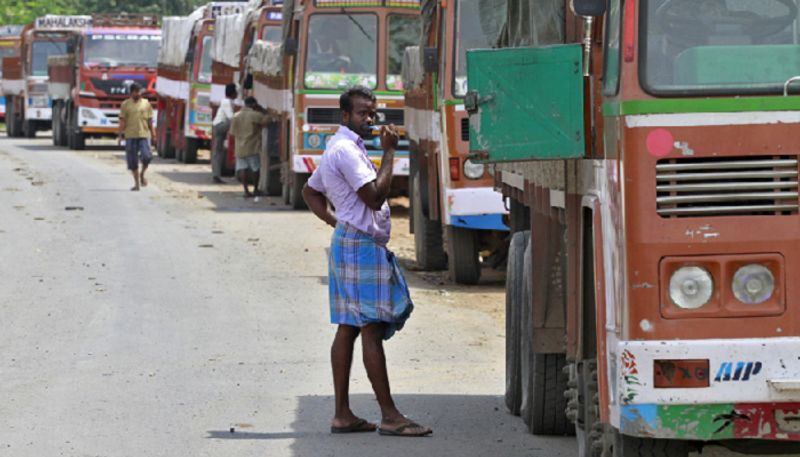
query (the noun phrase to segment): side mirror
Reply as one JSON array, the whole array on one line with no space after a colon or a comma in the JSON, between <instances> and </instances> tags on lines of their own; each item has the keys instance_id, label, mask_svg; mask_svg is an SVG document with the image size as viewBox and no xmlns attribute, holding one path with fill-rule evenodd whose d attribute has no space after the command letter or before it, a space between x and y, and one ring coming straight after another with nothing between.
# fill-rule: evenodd
<instances>
[{"instance_id":1,"label":"side mirror","mask_svg":"<svg viewBox=\"0 0 800 457\"><path fill-rule=\"evenodd\" d=\"M292 56L296 56L298 51L298 43L296 38L292 37L288 37L284 43L284 51L286 55Z\"/></svg>"},{"instance_id":2,"label":"side mirror","mask_svg":"<svg viewBox=\"0 0 800 457\"><path fill-rule=\"evenodd\" d=\"M427 47L423 49L423 68L425 73L433 73L438 71L438 52L437 48L433 47Z\"/></svg>"},{"instance_id":3,"label":"side mirror","mask_svg":"<svg viewBox=\"0 0 800 457\"><path fill-rule=\"evenodd\" d=\"M572 0L572 8L575 14L579 16L594 16L598 17L603 15L605 13L607 5L607 0Z\"/></svg>"}]
</instances>

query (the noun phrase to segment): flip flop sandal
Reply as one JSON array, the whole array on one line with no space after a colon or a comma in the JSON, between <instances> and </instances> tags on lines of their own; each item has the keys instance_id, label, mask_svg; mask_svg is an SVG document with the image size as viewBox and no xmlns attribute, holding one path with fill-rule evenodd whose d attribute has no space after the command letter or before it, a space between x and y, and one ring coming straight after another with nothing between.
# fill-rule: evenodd
<instances>
[{"instance_id":1,"label":"flip flop sandal","mask_svg":"<svg viewBox=\"0 0 800 457\"><path fill-rule=\"evenodd\" d=\"M432 434L432 430L427 430L423 432L413 433L404 433L404 431L410 428L424 428L417 423L411 422L401 425L394 430L390 430L382 428L378 429L380 435L387 436L414 437L423 437Z\"/></svg>"},{"instance_id":2,"label":"flip flop sandal","mask_svg":"<svg viewBox=\"0 0 800 457\"><path fill-rule=\"evenodd\" d=\"M331 426L331 433L334 434L354 433L369 432L374 432L376 428L372 427L364 427L367 425L371 425L364 419L359 419L352 424L345 426L339 427Z\"/></svg>"}]
</instances>

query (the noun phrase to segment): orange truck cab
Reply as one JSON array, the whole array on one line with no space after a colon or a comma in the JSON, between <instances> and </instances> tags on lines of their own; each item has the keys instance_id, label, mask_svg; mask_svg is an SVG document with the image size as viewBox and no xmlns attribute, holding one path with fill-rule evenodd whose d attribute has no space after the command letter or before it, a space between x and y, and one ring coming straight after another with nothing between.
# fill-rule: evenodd
<instances>
[{"instance_id":1,"label":"orange truck cab","mask_svg":"<svg viewBox=\"0 0 800 457\"><path fill-rule=\"evenodd\" d=\"M401 76L402 57L405 47L416 43L420 33L419 4L418 0L374 0L370 1L294 0L284 4L281 17L284 25L281 45L257 44L251 52L250 64L253 76L253 92L262 105L280 112L280 122L275 124L273 137L278 138L277 151L268 153L273 178L280 169L281 182L280 191L286 202L296 209L305 208L301 191L307 179L316 168L327 143L334 135L340 124L339 95L348 87L359 84L372 88L377 98L378 112L376 125L395 123L401 134L400 146L395 156L393 190L395 194L406 194L409 168L408 143L405 132L403 87ZM365 141L371 160L378 165L383 155L377 135ZM277 193L278 184L269 184L270 188Z\"/></svg>"},{"instance_id":2,"label":"orange truck cab","mask_svg":"<svg viewBox=\"0 0 800 457\"><path fill-rule=\"evenodd\" d=\"M466 53L470 48L491 46L480 32L479 0L464 0L456 2L423 1L423 47L407 47L404 63L405 101L406 123L410 145L410 196L412 211L412 225L417 263L424 269L442 269L448 266L452 280L461 284L478 283L483 265L501 264L506 252L508 227L505 220L507 212L501 193L493 188L494 180L489 167L470 159L468 118L463 99L467 92Z\"/></svg>"},{"instance_id":3,"label":"orange truck cab","mask_svg":"<svg viewBox=\"0 0 800 457\"><path fill-rule=\"evenodd\" d=\"M84 29L91 24L91 16L70 16L48 15L37 18L32 24L26 25L20 36L20 56L17 64L13 58L4 60L3 90L6 97L6 113L7 134L12 137L24 136L33 138L38 130L50 130L52 122L52 101L49 94L48 57L66 54L68 38L74 33Z\"/></svg>"},{"instance_id":4,"label":"orange truck cab","mask_svg":"<svg viewBox=\"0 0 800 457\"><path fill-rule=\"evenodd\" d=\"M121 13L93 14L90 26L72 34L68 39L65 55L49 57L49 93L52 100L52 112L53 144L79 150L85 148L86 139L92 137L116 137L119 129L119 111L122 103L129 95L129 88L134 82L142 87L142 96L155 105L156 62L159 50L161 35L158 16Z\"/></svg>"},{"instance_id":5,"label":"orange truck cab","mask_svg":"<svg viewBox=\"0 0 800 457\"><path fill-rule=\"evenodd\" d=\"M23 27L19 25L6 25L0 27L0 118L5 122L6 110L6 102L4 92L2 88L3 74L3 59L7 57L12 58L19 56L20 38L20 34Z\"/></svg>"},{"instance_id":6,"label":"orange truck cab","mask_svg":"<svg viewBox=\"0 0 800 457\"><path fill-rule=\"evenodd\" d=\"M800 200L798 196L800 100L796 83L800 80L800 6L796 0L737 1L649 0L552 0L532 9L526 0L508 0L505 10L481 16L481 29L498 48L467 51L468 90L464 100L469 117L471 158L495 166L495 184L509 200L512 237L508 266L507 351L507 406L521 415L533 433L578 435L580 456L684 457L710 443L747 453L796 455L800 449L800 291L791 279L800 273Z\"/></svg>"}]
</instances>

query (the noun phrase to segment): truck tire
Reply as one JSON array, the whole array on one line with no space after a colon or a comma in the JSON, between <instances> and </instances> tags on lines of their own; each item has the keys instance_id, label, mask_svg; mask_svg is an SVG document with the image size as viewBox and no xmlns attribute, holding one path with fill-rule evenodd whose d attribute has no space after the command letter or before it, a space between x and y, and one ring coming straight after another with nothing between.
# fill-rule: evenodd
<instances>
[{"instance_id":1,"label":"truck tire","mask_svg":"<svg viewBox=\"0 0 800 457\"><path fill-rule=\"evenodd\" d=\"M524 281L524 255L530 236L529 231L515 233L510 243L509 254L509 260L507 265L506 288L506 351L505 358L506 376L505 401L510 414L520 415L521 395L520 363L521 337L520 313L524 303L523 289Z\"/></svg>"},{"instance_id":2,"label":"truck tire","mask_svg":"<svg viewBox=\"0 0 800 457\"><path fill-rule=\"evenodd\" d=\"M289 162L282 164L282 189L281 193L283 202L286 206L290 204L291 184L291 177L292 173Z\"/></svg>"},{"instance_id":3,"label":"truck tire","mask_svg":"<svg viewBox=\"0 0 800 457\"><path fill-rule=\"evenodd\" d=\"M279 196L282 194L281 171L281 166L279 157L275 156L271 156L268 152L266 159L266 165L264 170L266 182L264 192L269 196Z\"/></svg>"},{"instance_id":4,"label":"truck tire","mask_svg":"<svg viewBox=\"0 0 800 457\"><path fill-rule=\"evenodd\" d=\"M417 264L424 270L444 270L447 266L447 255L443 247L443 240L442 227L440 221L432 221L424 214L421 188L422 184L419 171L412 171L411 182L411 200L412 220Z\"/></svg>"},{"instance_id":5,"label":"truck tire","mask_svg":"<svg viewBox=\"0 0 800 457\"><path fill-rule=\"evenodd\" d=\"M564 394L567 390L568 376L564 371L566 364L565 354L555 353L537 353L533 351L532 344L534 332L532 310L533 279L532 268L532 243L526 247L523 271L524 280L523 297L523 305L520 316L522 342L520 346L521 396L520 413L530 432L537 435L569 435L574 433L574 426L568 419L566 414L567 400Z\"/></svg>"},{"instance_id":6,"label":"truck tire","mask_svg":"<svg viewBox=\"0 0 800 457\"><path fill-rule=\"evenodd\" d=\"M451 278L458 284L471 285L477 284L480 278L481 270L478 248L478 239L476 234L473 230L452 226L447 226L447 244L448 264Z\"/></svg>"},{"instance_id":7,"label":"truck tire","mask_svg":"<svg viewBox=\"0 0 800 457\"><path fill-rule=\"evenodd\" d=\"M17 113L15 105L15 97L6 97L7 115L7 134L9 137L18 138L22 136L22 128L21 113Z\"/></svg>"},{"instance_id":8,"label":"truck tire","mask_svg":"<svg viewBox=\"0 0 800 457\"><path fill-rule=\"evenodd\" d=\"M55 117L55 113L53 118L54 126L54 137L56 141L56 145L60 147L67 147L67 128L68 130L66 119L67 117L64 103L60 101L58 112L58 118ZM56 136L55 129L56 121L58 125L58 133Z\"/></svg>"},{"instance_id":9,"label":"truck tire","mask_svg":"<svg viewBox=\"0 0 800 457\"><path fill-rule=\"evenodd\" d=\"M72 140L70 145L70 149L77 150L84 150L86 146L86 138L84 133L80 131L78 124L78 113L77 108L72 111L72 121L70 131L72 135Z\"/></svg>"},{"instance_id":10,"label":"truck tire","mask_svg":"<svg viewBox=\"0 0 800 457\"><path fill-rule=\"evenodd\" d=\"M678 440L643 438L628 436L615 432L615 438L613 448L613 457L688 457L688 442Z\"/></svg>"},{"instance_id":11,"label":"truck tire","mask_svg":"<svg viewBox=\"0 0 800 457\"><path fill-rule=\"evenodd\" d=\"M22 128L24 137L29 138L35 138L36 134L36 126L34 121L29 120L25 120L22 124Z\"/></svg>"},{"instance_id":12,"label":"truck tire","mask_svg":"<svg viewBox=\"0 0 800 457\"><path fill-rule=\"evenodd\" d=\"M60 101L54 101L52 107L52 142L53 146L59 146L59 131L61 126L59 121L60 113Z\"/></svg>"},{"instance_id":13,"label":"truck tire","mask_svg":"<svg viewBox=\"0 0 800 457\"><path fill-rule=\"evenodd\" d=\"M303 210L308 208L302 196L302 190L310 175L302 173L293 173L292 178L289 203L292 208L296 210Z\"/></svg>"},{"instance_id":14,"label":"truck tire","mask_svg":"<svg viewBox=\"0 0 800 457\"><path fill-rule=\"evenodd\" d=\"M185 143L185 149L183 153L183 162L189 164L193 164L197 162L198 151L201 145L201 140L194 138L186 138Z\"/></svg>"}]
</instances>

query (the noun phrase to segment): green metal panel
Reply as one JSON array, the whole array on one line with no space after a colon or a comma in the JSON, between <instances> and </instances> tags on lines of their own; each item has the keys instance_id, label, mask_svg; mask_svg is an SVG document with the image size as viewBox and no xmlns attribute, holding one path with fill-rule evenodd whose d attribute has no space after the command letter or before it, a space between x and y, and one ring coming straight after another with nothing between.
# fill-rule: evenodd
<instances>
[{"instance_id":1,"label":"green metal panel","mask_svg":"<svg viewBox=\"0 0 800 457\"><path fill-rule=\"evenodd\" d=\"M464 104L470 113L470 149L476 159L491 162L552 159L582 158L585 152L582 59L582 47L578 44L533 48L512 48L489 50L471 50L467 52L468 80L468 93Z\"/></svg>"}]
</instances>

